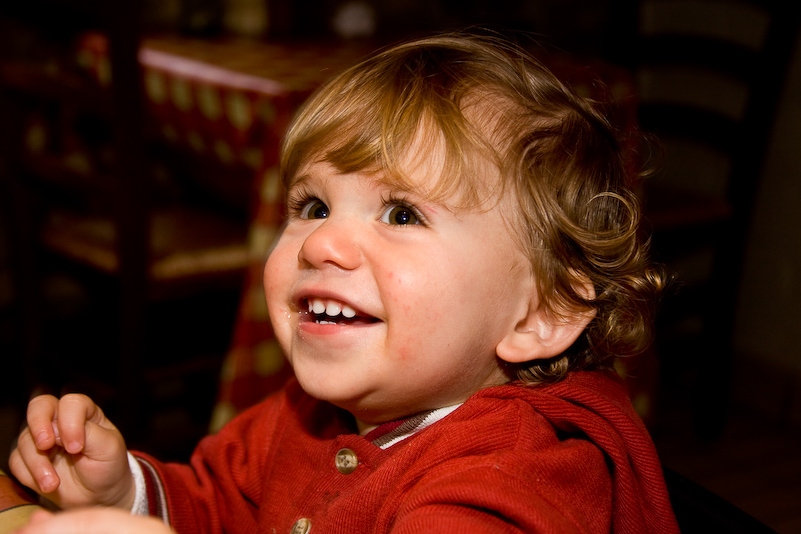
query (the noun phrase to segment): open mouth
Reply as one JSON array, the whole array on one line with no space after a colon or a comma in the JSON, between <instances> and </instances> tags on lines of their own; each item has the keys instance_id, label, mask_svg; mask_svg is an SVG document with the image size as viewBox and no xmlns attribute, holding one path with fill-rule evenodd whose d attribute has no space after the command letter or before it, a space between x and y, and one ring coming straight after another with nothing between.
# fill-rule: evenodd
<instances>
[{"instance_id":1,"label":"open mouth","mask_svg":"<svg viewBox=\"0 0 801 534\"><path fill-rule=\"evenodd\" d=\"M318 298L307 298L306 302L309 320L319 324L342 325L351 325L370 324L380 321L376 318L362 314L350 306L341 302L335 300Z\"/></svg>"}]
</instances>

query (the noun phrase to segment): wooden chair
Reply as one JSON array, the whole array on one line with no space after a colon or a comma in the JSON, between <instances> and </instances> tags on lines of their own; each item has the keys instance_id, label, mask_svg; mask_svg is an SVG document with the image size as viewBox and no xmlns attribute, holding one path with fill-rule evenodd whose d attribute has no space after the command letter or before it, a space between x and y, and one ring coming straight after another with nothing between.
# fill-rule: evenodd
<instances>
[{"instance_id":1,"label":"wooden chair","mask_svg":"<svg viewBox=\"0 0 801 534\"><path fill-rule=\"evenodd\" d=\"M668 380L690 380L698 431L711 437L717 435L725 421L733 349L732 342L738 291L750 223L766 154L792 51L797 40L801 7L797 3L774 1L712 1L648 0L640 2L639 34L632 47L636 56L641 128L658 136L664 148L664 170L646 182L645 195L647 222L653 234L653 253L678 277L672 293L664 302L657 337L661 366Z\"/></svg>"}]
</instances>

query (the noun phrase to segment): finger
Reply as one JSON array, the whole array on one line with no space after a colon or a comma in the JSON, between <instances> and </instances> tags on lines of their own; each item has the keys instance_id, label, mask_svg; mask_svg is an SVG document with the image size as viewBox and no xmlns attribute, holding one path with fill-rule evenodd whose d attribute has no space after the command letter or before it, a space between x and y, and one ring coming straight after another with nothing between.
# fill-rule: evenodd
<instances>
[{"instance_id":1,"label":"finger","mask_svg":"<svg viewBox=\"0 0 801 534\"><path fill-rule=\"evenodd\" d=\"M38 485L32 475L27 468L18 450L14 449L9 458L8 464L11 472L20 483L31 489L36 490Z\"/></svg>"},{"instance_id":2,"label":"finger","mask_svg":"<svg viewBox=\"0 0 801 534\"><path fill-rule=\"evenodd\" d=\"M33 438L29 432L24 432L19 436L17 447L13 450L9 460L9 466L12 472L19 481L26 486L41 494L47 494L56 491L60 484L60 479L47 452L39 450L33 442Z\"/></svg>"},{"instance_id":3,"label":"finger","mask_svg":"<svg viewBox=\"0 0 801 534\"><path fill-rule=\"evenodd\" d=\"M79 394L71 394L63 396L58 403L57 416L57 431L64 449L71 454L77 454L84 450L86 440L85 428L88 421L100 423L105 420L101 410L87 396Z\"/></svg>"},{"instance_id":4,"label":"finger","mask_svg":"<svg viewBox=\"0 0 801 534\"><path fill-rule=\"evenodd\" d=\"M56 445L56 434L53 428L53 422L56 418L58 402L56 398L50 395L42 395L36 397L29 402L27 413L28 430L30 433L36 446L40 450L47 450Z\"/></svg>"}]
</instances>

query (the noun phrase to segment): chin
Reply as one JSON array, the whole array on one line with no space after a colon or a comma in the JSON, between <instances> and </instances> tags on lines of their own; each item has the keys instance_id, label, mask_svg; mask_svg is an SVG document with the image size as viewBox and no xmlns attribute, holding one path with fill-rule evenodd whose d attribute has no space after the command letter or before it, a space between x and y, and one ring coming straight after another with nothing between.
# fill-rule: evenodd
<instances>
[{"instance_id":1,"label":"chin","mask_svg":"<svg viewBox=\"0 0 801 534\"><path fill-rule=\"evenodd\" d=\"M312 397L339 405L352 399L353 392L344 388L342 382L337 380L336 375L316 373L305 373L302 369L294 371L297 379L304 391Z\"/></svg>"}]
</instances>

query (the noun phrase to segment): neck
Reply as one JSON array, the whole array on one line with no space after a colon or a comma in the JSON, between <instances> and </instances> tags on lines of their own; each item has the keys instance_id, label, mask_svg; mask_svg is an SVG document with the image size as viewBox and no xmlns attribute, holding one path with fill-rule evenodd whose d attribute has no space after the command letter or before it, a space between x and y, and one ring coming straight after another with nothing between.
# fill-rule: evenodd
<instances>
[{"instance_id":1,"label":"neck","mask_svg":"<svg viewBox=\"0 0 801 534\"><path fill-rule=\"evenodd\" d=\"M359 435L363 436L367 434L379 426L379 424L369 423L356 419L356 424Z\"/></svg>"}]
</instances>

